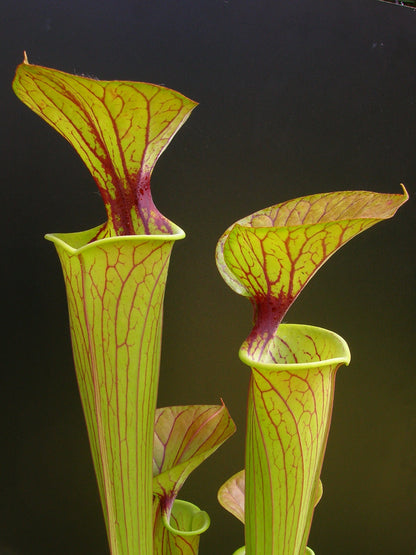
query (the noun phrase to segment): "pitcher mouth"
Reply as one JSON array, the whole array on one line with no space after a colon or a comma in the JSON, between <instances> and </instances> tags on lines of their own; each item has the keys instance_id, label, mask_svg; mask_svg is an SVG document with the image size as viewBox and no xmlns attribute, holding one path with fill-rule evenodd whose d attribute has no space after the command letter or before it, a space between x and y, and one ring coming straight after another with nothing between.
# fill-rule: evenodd
<instances>
[{"instance_id":1,"label":"pitcher mouth","mask_svg":"<svg viewBox=\"0 0 416 555\"><path fill-rule=\"evenodd\" d=\"M246 341L239 350L239 359L248 366L266 370L307 370L319 367L344 364L348 365L351 359L350 350L345 340L334 332L317 326L297 324L280 324L276 336L270 344L266 354L262 354L258 360L252 355L248 354ZM316 342L319 338L325 348L321 355Z\"/></svg>"},{"instance_id":2,"label":"pitcher mouth","mask_svg":"<svg viewBox=\"0 0 416 555\"><path fill-rule=\"evenodd\" d=\"M99 230L102 229L102 225L80 232L60 233L49 233L45 235L45 239L59 245L71 254L78 254L88 249L107 244L125 242L136 242L139 240L166 242L179 240L185 238L185 233L180 227L175 224L171 223L174 232L170 233L130 235L122 235L93 240Z\"/></svg>"}]
</instances>

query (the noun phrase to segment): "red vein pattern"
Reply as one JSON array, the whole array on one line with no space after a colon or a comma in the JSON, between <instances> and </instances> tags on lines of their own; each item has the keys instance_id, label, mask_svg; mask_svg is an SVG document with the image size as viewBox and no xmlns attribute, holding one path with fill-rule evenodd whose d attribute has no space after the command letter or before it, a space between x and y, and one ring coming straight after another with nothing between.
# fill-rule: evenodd
<instances>
[{"instance_id":1,"label":"red vein pattern","mask_svg":"<svg viewBox=\"0 0 416 555\"><path fill-rule=\"evenodd\" d=\"M18 66L13 84L14 91L21 100L72 144L90 171L98 186L106 208L108 220L96 238L118 235L172 233L172 225L157 209L153 202L150 189L150 178L157 160L197 104L179 93L168 88L146 83L126 81L101 81L30 64L26 61Z\"/></svg>"},{"instance_id":2,"label":"red vein pattern","mask_svg":"<svg viewBox=\"0 0 416 555\"><path fill-rule=\"evenodd\" d=\"M218 502L245 525L245 469L243 469L227 480L220 488L218 492ZM322 481L319 481L316 493L314 505L316 506L322 497L323 491Z\"/></svg>"},{"instance_id":3,"label":"red vein pattern","mask_svg":"<svg viewBox=\"0 0 416 555\"><path fill-rule=\"evenodd\" d=\"M155 542L154 553L158 555L198 555L199 550L200 536L209 526L210 522L208 515L204 511L200 511L196 506L181 500L175 500L170 511L168 520L169 524L169 528L163 524L162 519L163 510L160 504L156 504L154 536Z\"/></svg>"},{"instance_id":4,"label":"red vein pattern","mask_svg":"<svg viewBox=\"0 0 416 555\"><path fill-rule=\"evenodd\" d=\"M255 310L255 324L245 346L251 355L262 361L268 356L267 345L273 338L280 323L291 305L314 274L338 249L355 236L386 218L391 218L397 210L409 198L405 189L403 194L382 194L363 191L336 192L299 198L260 211L240 220L224 233L217 246L217 265L224 279L233 290L250 298Z\"/></svg>"},{"instance_id":5,"label":"red vein pattern","mask_svg":"<svg viewBox=\"0 0 416 555\"><path fill-rule=\"evenodd\" d=\"M283 353L275 352L276 364L258 364L251 360L252 370L249 392L246 449L246 508L246 543L247 555L262 553L278 555L304 555L314 509L319 493L319 480L331 419L336 372L340 365L349 363L349 351L344 341L337 335L319 328L282 324L279 329L280 344L286 346ZM296 353L296 357L287 355L291 351Z\"/></svg>"},{"instance_id":6,"label":"red vein pattern","mask_svg":"<svg viewBox=\"0 0 416 555\"><path fill-rule=\"evenodd\" d=\"M248 399L248 417L246 443L246 479L245 510L247 555L304 555L315 503L319 492L319 477L331 419L335 374L340 365L349 361L348 348L340 337L318 328L282 325L282 320L291 305L314 274L339 248L356 235L394 214L409 198L403 186L403 194L383 194L361 191L327 193L299 198L258 211L228 228L218 242L216 254L218 268L226 283L236 292L249 298L254 308L254 328L240 349L240 357L252 370Z\"/></svg>"},{"instance_id":7,"label":"red vein pattern","mask_svg":"<svg viewBox=\"0 0 416 555\"><path fill-rule=\"evenodd\" d=\"M169 260L174 239L182 238L183 233L166 237L121 237L105 239L87 244L95 229L83 233L50 235L46 237L54 242L62 265L68 300L72 344L76 371L107 528L112 555L146 555L152 552L152 455L154 419L159 370L162 316L162 307Z\"/></svg>"},{"instance_id":8,"label":"red vein pattern","mask_svg":"<svg viewBox=\"0 0 416 555\"><path fill-rule=\"evenodd\" d=\"M198 552L199 537L201 530L196 529L196 520L184 521L182 513L174 510L176 498L180 489L190 473L215 451L235 432L235 426L225 406L199 405L195 406L179 406L162 408L156 411L153 459L154 529L154 546L156 554L174 554L192 555ZM175 535L166 529L162 521L163 514L175 530Z\"/></svg>"},{"instance_id":9,"label":"red vein pattern","mask_svg":"<svg viewBox=\"0 0 416 555\"><path fill-rule=\"evenodd\" d=\"M175 498L184 482L191 472L209 456L227 439L235 432L235 425L224 405L193 405L189 406L179 406L157 409L156 413L153 457L154 495L164 500L164 505Z\"/></svg>"},{"instance_id":10,"label":"red vein pattern","mask_svg":"<svg viewBox=\"0 0 416 555\"><path fill-rule=\"evenodd\" d=\"M244 524L245 522L245 469L235 474L222 485L218 492L218 500L221 505Z\"/></svg>"}]
</instances>

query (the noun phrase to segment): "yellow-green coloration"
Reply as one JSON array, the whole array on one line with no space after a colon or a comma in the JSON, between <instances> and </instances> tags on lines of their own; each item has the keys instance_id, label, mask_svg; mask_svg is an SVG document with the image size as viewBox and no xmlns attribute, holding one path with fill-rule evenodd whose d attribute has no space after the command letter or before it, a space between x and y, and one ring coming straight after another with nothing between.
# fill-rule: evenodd
<instances>
[{"instance_id":1,"label":"yellow-green coloration","mask_svg":"<svg viewBox=\"0 0 416 555\"><path fill-rule=\"evenodd\" d=\"M139 554L176 555L194 555L198 554L199 536L209 525L208 514L183 501L175 503L175 498L189 474L221 445L235 430L235 426L225 406L192 406L170 407L155 410L159 372L163 298L170 255L174 241L183 237L183 232L178 227L175 235L113 237L89 242L96 229L81 233L46 235L55 244L62 265L67 292L72 342L77 377L86 420L112 555Z\"/></svg>"},{"instance_id":2,"label":"yellow-green coloration","mask_svg":"<svg viewBox=\"0 0 416 555\"><path fill-rule=\"evenodd\" d=\"M332 254L353 237L382 220L393 216L396 210L409 198L405 189L403 195L391 195L362 191L353 191L319 194L296 199L259 211L239 221L228 229L221 238L217 247L217 264L223 278L233 290L251 299L255 309L255 325L246 347L254 357L263 355L268 343L290 306L310 279Z\"/></svg>"},{"instance_id":3,"label":"yellow-green coloration","mask_svg":"<svg viewBox=\"0 0 416 555\"><path fill-rule=\"evenodd\" d=\"M245 470L241 470L228 479L221 487L218 492L218 500L221 505L244 524L245 524ZM323 489L322 482L319 480L318 486L315 499L315 507L321 498L323 493Z\"/></svg>"},{"instance_id":4,"label":"yellow-green coloration","mask_svg":"<svg viewBox=\"0 0 416 555\"><path fill-rule=\"evenodd\" d=\"M246 555L246 550L244 545L243 547L242 547L235 551L233 555ZM305 555L315 555L313 551L308 546L305 551Z\"/></svg>"},{"instance_id":5,"label":"yellow-green coloration","mask_svg":"<svg viewBox=\"0 0 416 555\"><path fill-rule=\"evenodd\" d=\"M224 280L236 292L249 298L254 308L254 328L240 349L240 358L251 368L246 443L245 499L246 555L304 555L315 505L322 492L319 480L331 418L335 377L338 366L350 362L347 344L336 334L319 328L281 324L283 317L309 280L331 255L354 236L384 219L390 218L409 197L403 186L403 194L381 194L363 191L352 191L321 194L295 199L257 212L237 222L224 233L217 246L217 265ZM219 493L223 505L241 520L241 474L232 480Z\"/></svg>"},{"instance_id":6,"label":"yellow-green coloration","mask_svg":"<svg viewBox=\"0 0 416 555\"><path fill-rule=\"evenodd\" d=\"M150 177L156 161L196 104L177 92L152 84L115 81L99 81L29 64L26 59L17 69L13 85L16 95L72 144L93 175L105 204L108 220L105 224L83 232L64 234L48 234L46 238L54 243L61 262L67 294L73 352L79 387L112 555L194 555L198 552L199 536L209 525L208 515L189 503L175 500L177 493L190 472L219 447L234 432L235 427L225 406L173 407L158 410L155 418L160 359L163 303L169 261L174 241L184 237L184 232L160 213L153 204L150 188Z\"/></svg>"},{"instance_id":7,"label":"yellow-green coloration","mask_svg":"<svg viewBox=\"0 0 416 555\"><path fill-rule=\"evenodd\" d=\"M319 480L331 419L336 370L342 364L348 364L350 359L349 351L345 341L335 334L319 328L281 324L271 350L276 361L275 365L251 360L244 351L240 353L242 360L252 368L249 392L246 446L246 505L255 509L246 511L246 554L263 553L288 555L304 553L308 537L319 485Z\"/></svg>"},{"instance_id":8,"label":"yellow-green coloration","mask_svg":"<svg viewBox=\"0 0 416 555\"><path fill-rule=\"evenodd\" d=\"M188 475L219 447L235 430L235 426L225 406L195 406L182 406L162 408L156 411L153 459L154 529L154 553L168 555L179 553L183 555L194 555L198 552L199 536L209 525L209 518L206 513L183 501L177 501L176 497Z\"/></svg>"},{"instance_id":9,"label":"yellow-green coloration","mask_svg":"<svg viewBox=\"0 0 416 555\"><path fill-rule=\"evenodd\" d=\"M25 56L25 61L18 66L13 84L13 88L17 96L72 144L90 171L98 186L105 205L108 221L98 230L96 238L118 235L163 234L172 233L172 225L155 207L151 197L150 178L157 159L189 116L196 103L173 90L152 84L127 81L102 81L74 75L28 63Z\"/></svg>"},{"instance_id":10,"label":"yellow-green coloration","mask_svg":"<svg viewBox=\"0 0 416 555\"><path fill-rule=\"evenodd\" d=\"M152 552L152 454L154 421L159 371L163 298L170 255L174 241L185 235L177 227L177 234L169 236L115 237L89 242L96 229L84 233L47 235L54 242L61 261L67 293L73 351L77 376L106 523L110 547L112 555L120 555Z\"/></svg>"},{"instance_id":11,"label":"yellow-green coloration","mask_svg":"<svg viewBox=\"0 0 416 555\"><path fill-rule=\"evenodd\" d=\"M245 470L243 470L238 472L228 479L221 487L218 492L218 500L220 504L244 524L245 522Z\"/></svg>"},{"instance_id":12,"label":"yellow-green coloration","mask_svg":"<svg viewBox=\"0 0 416 555\"><path fill-rule=\"evenodd\" d=\"M235 551L233 555L246 555L246 549L244 545L243 547L242 547ZM313 551L308 546L305 551L305 555L315 555Z\"/></svg>"},{"instance_id":13,"label":"yellow-green coloration","mask_svg":"<svg viewBox=\"0 0 416 555\"><path fill-rule=\"evenodd\" d=\"M210 520L208 514L191 503L176 499L174 502L169 516L164 513L162 519L157 521L154 532L155 542L154 552L158 555L197 555L199 550L199 545L200 535L207 530L210 524Z\"/></svg>"},{"instance_id":14,"label":"yellow-green coloration","mask_svg":"<svg viewBox=\"0 0 416 555\"><path fill-rule=\"evenodd\" d=\"M67 292L74 359L112 555L197 555L200 534L210 524L206 513L175 497L189 473L233 433L235 428L224 406L169 407L155 412L159 371L163 299L172 243L185 234L159 212L151 199L150 178L158 158L197 103L170 89L145 83L95 80L29 64L27 58L17 69L13 85L16 95L72 144L96 180L107 211L107 223L81 233L48 235L60 257ZM235 481L237 489L231 495L234 513L246 523L246 546L238 551L250 555L303 555L312 551L306 547L314 507L321 492L319 479L330 422L335 376L338 366L349 361L348 346L334 333L308 326L280 325L285 313L312 276L337 249L357 234L393 214L409 197L357 191L321 194L300 198L258 212L233 224L219 240L216 262L223 277L233 290L251 299L255 312L253 329L240 351L240 358L251 367L246 448L245 500L241 500L241 475Z\"/></svg>"}]
</instances>

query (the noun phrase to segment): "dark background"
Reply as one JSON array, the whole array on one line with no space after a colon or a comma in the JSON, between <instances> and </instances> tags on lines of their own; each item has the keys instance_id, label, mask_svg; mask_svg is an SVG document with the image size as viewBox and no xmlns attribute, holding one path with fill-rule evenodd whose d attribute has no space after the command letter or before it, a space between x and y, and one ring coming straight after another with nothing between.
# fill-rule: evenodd
<instances>
[{"instance_id":1,"label":"dark background","mask_svg":"<svg viewBox=\"0 0 416 555\"><path fill-rule=\"evenodd\" d=\"M251 327L250 305L226 287L215 268L214 251L218 237L233 221L263 207L305 194L344 189L363 189L400 193L399 182L405 182L412 197L393 220L380 224L344 247L308 286L289 313L287 321L327 326L347 339L352 352L352 365L339 371L332 427L323 471L324 495L316 511L309 544L320 555L413 555L416 547L415 516L416 454L415 375L416 11L371 0L138 0L2 1L0 36L1 120L1 253L2 333L0 388L0 555L106 555L105 533L72 363L63 280L54 247L42 239L46 232L83 230L103 221L104 212L92 178L70 146L14 97L9 84L26 48L30 62L106 79L141 80L168 85L201 103L160 160L153 175L153 192L159 209L187 232L187 239L175 245L167 291L159 405L226 402L239 428L238 434L191 476L180 495L210 512L213 525L201 540L201 555L228 554L244 543L242 525L216 504L218 485L243 466L245 410L248 370L238 361L237 350Z\"/></svg>"}]
</instances>

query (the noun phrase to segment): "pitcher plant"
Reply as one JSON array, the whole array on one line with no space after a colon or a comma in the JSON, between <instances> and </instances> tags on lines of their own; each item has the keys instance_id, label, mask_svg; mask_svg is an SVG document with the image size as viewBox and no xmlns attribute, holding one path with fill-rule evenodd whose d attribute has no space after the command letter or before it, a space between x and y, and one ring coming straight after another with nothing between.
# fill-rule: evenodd
<instances>
[{"instance_id":1,"label":"pitcher plant","mask_svg":"<svg viewBox=\"0 0 416 555\"><path fill-rule=\"evenodd\" d=\"M236 475L220 489L219 498L224 507L245 522L246 542L245 552L249 555L304 555L315 505L321 493L320 475L331 419L336 371L343 364L349 364L350 354L346 342L335 333L316 327L281 323L291 305L317 270L344 244L356 235L384 219L391 218L409 196L403 186L403 194L383 194L361 191L338 192L314 195L288 201L257 212L240 220L228 229L217 244L217 266L224 280L236 292L249 298L254 308L254 327L239 351L241 360L251 368L247 419L245 473ZM245 483L243 496L242 479Z\"/></svg>"},{"instance_id":2,"label":"pitcher plant","mask_svg":"<svg viewBox=\"0 0 416 555\"><path fill-rule=\"evenodd\" d=\"M182 230L158 211L152 199L150 179L157 160L197 103L166 87L132 81L100 81L30 64L26 56L17 69L12 88L20 99L72 144L94 177L106 208L107 221L86 231L45 235L55 245L62 267L67 296L74 363L112 555L197 555L200 535L211 524L208 515L193 504L176 498L187 476L235 432L235 426L224 404L181 406L156 409L159 374L164 296L169 262L174 242L186 236ZM247 419L245 468L220 488L219 502L245 524L246 545L235 552L253 555L302 555L313 552L306 546L315 506L322 494L320 475L330 425L336 371L351 360L347 343L334 332L311 326L281 323L287 312L308 281L333 253L358 233L391 216L408 198L403 186L403 194L383 194L360 191L338 192L307 196L263 209L231 225L218 242L216 256L219 273L234 291L249 298L254 308L254 327L239 351L241 360L251 368Z\"/></svg>"},{"instance_id":3,"label":"pitcher plant","mask_svg":"<svg viewBox=\"0 0 416 555\"><path fill-rule=\"evenodd\" d=\"M171 407L156 415L162 328L162 308L169 262L174 242L186 236L183 231L159 212L153 203L150 186L150 178L157 159L189 116L197 103L168 88L145 83L95 80L29 64L26 55L24 61L17 69L13 87L17 96L70 142L90 170L97 184L107 212L107 222L97 227L83 232L47 234L46 238L54 243L61 262L67 294L73 352L77 378L112 555L163 553L198 553L198 535L210 525L207 515L192 504L174 501L186 476L234 432L235 427L224 405L215 406ZM159 441L169 430L174 432L165 443ZM161 532L161 523L166 526L166 533Z\"/></svg>"}]
</instances>

